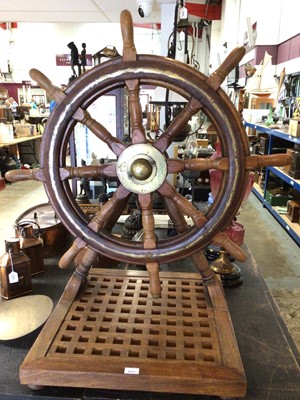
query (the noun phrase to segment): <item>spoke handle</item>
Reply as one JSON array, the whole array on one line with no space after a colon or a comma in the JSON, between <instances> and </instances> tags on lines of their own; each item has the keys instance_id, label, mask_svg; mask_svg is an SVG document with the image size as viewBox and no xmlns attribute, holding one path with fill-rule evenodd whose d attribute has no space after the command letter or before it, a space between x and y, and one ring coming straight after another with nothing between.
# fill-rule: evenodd
<instances>
[{"instance_id":1,"label":"spoke handle","mask_svg":"<svg viewBox=\"0 0 300 400\"><path fill-rule=\"evenodd\" d=\"M83 250L83 251L79 253L75 259L76 270L76 274L82 279L85 280L92 265L96 259L98 255L98 253L87 247Z\"/></svg>"},{"instance_id":2,"label":"spoke handle","mask_svg":"<svg viewBox=\"0 0 300 400\"><path fill-rule=\"evenodd\" d=\"M62 90L58 87L53 85L49 78L45 76L42 72L36 69L31 69L29 72L30 77L40 85L47 92L50 97L54 99L56 103L60 104L62 101L66 96Z\"/></svg>"},{"instance_id":3,"label":"spoke handle","mask_svg":"<svg viewBox=\"0 0 300 400\"><path fill-rule=\"evenodd\" d=\"M206 82L209 84L212 89L216 91L220 86L230 72L237 66L244 56L246 52L246 50L244 46L240 46L242 47L237 47L231 51L222 64L217 70L210 75Z\"/></svg>"},{"instance_id":4,"label":"spoke handle","mask_svg":"<svg viewBox=\"0 0 300 400\"><path fill-rule=\"evenodd\" d=\"M136 60L136 51L134 43L133 26L133 22L131 14L128 10L123 10L121 13L120 19L121 29L123 41L123 60L126 61L132 61Z\"/></svg>"},{"instance_id":5,"label":"spoke handle","mask_svg":"<svg viewBox=\"0 0 300 400\"><path fill-rule=\"evenodd\" d=\"M74 260L77 255L81 249L85 247L86 243L80 239L78 237L73 243L70 248L66 251L60 259L58 264L61 269L66 269Z\"/></svg>"},{"instance_id":6,"label":"spoke handle","mask_svg":"<svg viewBox=\"0 0 300 400\"><path fill-rule=\"evenodd\" d=\"M291 164L293 159L291 155L289 154L273 154L271 155L256 155L250 156L246 158L246 167L247 169L251 169L268 166L283 166Z\"/></svg>"},{"instance_id":7,"label":"spoke handle","mask_svg":"<svg viewBox=\"0 0 300 400\"><path fill-rule=\"evenodd\" d=\"M101 140L117 155L120 155L121 153L126 147L120 140L113 136L111 134L106 128L97 121L91 117L89 113L85 110L83 110L82 113L83 118L82 122Z\"/></svg>"},{"instance_id":8,"label":"spoke handle","mask_svg":"<svg viewBox=\"0 0 300 400\"><path fill-rule=\"evenodd\" d=\"M60 176L61 180L76 178L83 178L90 179L88 178L110 177L114 178L117 176L115 164L107 164L100 166L97 165L93 166L93 165L81 167L64 167L60 168Z\"/></svg>"},{"instance_id":9,"label":"spoke handle","mask_svg":"<svg viewBox=\"0 0 300 400\"><path fill-rule=\"evenodd\" d=\"M25 170L11 170L5 173L5 178L9 181L14 183L17 182L29 180L44 181L44 174L42 169L33 169L27 170L23 169Z\"/></svg>"},{"instance_id":10,"label":"spoke handle","mask_svg":"<svg viewBox=\"0 0 300 400\"><path fill-rule=\"evenodd\" d=\"M246 261L247 257L244 251L236 244L231 240L228 237L225 233L221 232L219 232L219 233L215 235L213 239L213 243L217 245L222 247L237 260L241 262L242 262Z\"/></svg>"},{"instance_id":11,"label":"spoke handle","mask_svg":"<svg viewBox=\"0 0 300 400\"><path fill-rule=\"evenodd\" d=\"M139 195L139 201L140 207L142 211L142 222L144 233L144 248L147 249L152 249L156 247L156 246L155 224L152 206L152 197L149 193L144 195Z\"/></svg>"},{"instance_id":12,"label":"spoke handle","mask_svg":"<svg viewBox=\"0 0 300 400\"><path fill-rule=\"evenodd\" d=\"M147 262L146 264L146 268L149 275L150 285L150 291L153 298L157 298L161 297L161 290L162 290L160 281L159 272L159 264L156 262Z\"/></svg>"}]
</instances>

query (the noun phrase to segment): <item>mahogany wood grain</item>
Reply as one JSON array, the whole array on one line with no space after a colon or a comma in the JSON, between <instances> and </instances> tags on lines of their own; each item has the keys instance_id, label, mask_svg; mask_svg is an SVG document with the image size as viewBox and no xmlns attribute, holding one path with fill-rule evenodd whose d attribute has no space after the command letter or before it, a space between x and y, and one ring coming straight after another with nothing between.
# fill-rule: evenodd
<instances>
[{"instance_id":1,"label":"mahogany wood grain","mask_svg":"<svg viewBox=\"0 0 300 400\"><path fill-rule=\"evenodd\" d=\"M224 157L218 158L205 158L183 159L167 159L168 169L168 173L177 173L182 172L186 170L191 171L199 171L213 169L225 171L229 171L229 162L228 158ZM292 161L292 157L288 154L273 154L271 155L252 155L246 157L246 164L245 166L247 170L251 170L267 166L282 166L289 165Z\"/></svg>"},{"instance_id":2,"label":"mahogany wood grain","mask_svg":"<svg viewBox=\"0 0 300 400\"><path fill-rule=\"evenodd\" d=\"M192 203L178 193L175 188L165 181L158 191L161 195L170 199L177 204L180 209L187 215L192 218L195 225L200 228L208 221L204 214L193 206ZM213 241L217 245L223 247L230 254L234 256L237 260L242 261L246 261L246 254L240 247L230 240L226 234L221 231L214 236Z\"/></svg>"},{"instance_id":3,"label":"mahogany wood grain","mask_svg":"<svg viewBox=\"0 0 300 400\"><path fill-rule=\"evenodd\" d=\"M139 271L105 270L96 268L90 271L86 286L75 299L72 285L68 284L59 303L20 368L21 383L29 385L64 386L156 392L208 395L224 397L245 397L246 387L245 376L227 306L220 283L215 279L204 285L198 274L167 272L161 272L162 297L154 300L149 294L148 288L149 278L146 272ZM125 368L137 368L137 374L133 375L124 373Z\"/></svg>"},{"instance_id":4,"label":"mahogany wood grain","mask_svg":"<svg viewBox=\"0 0 300 400\"><path fill-rule=\"evenodd\" d=\"M226 58L220 67L209 76L206 82L207 82L209 86L215 90L219 90L218 89L223 82L231 71L237 66L244 56L246 52L246 48L243 46L236 48L232 50L228 56Z\"/></svg>"},{"instance_id":5,"label":"mahogany wood grain","mask_svg":"<svg viewBox=\"0 0 300 400\"><path fill-rule=\"evenodd\" d=\"M202 105L200 101L192 97L191 99L185 107L180 113L180 114L173 119L170 124L167 128L156 141L156 142L152 145L163 153L165 152L175 138L182 130L186 125L193 115L197 113L201 109Z\"/></svg>"},{"instance_id":6,"label":"mahogany wood grain","mask_svg":"<svg viewBox=\"0 0 300 400\"><path fill-rule=\"evenodd\" d=\"M184 217L181 211L177 206L176 203L172 201L168 198L164 198L164 203L166 210L172 221L177 232L180 233L186 232L189 228L189 226ZM208 262L202 251L199 251L192 255L192 260L194 264L199 271L203 279L206 280L213 278L214 272L212 271Z\"/></svg>"},{"instance_id":7,"label":"mahogany wood grain","mask_svg":"<svg viewBox=\"0 0 300 400\"><path fill-rule=\"evenodd\" d=\"M88 227L95 232L98 232L106 222L110 220L115 214L116 216L116 211L119 207L120 200L121 201L129 196L130 192L121 185L120 185L114 193L112 198L106 203L103 206L96 214L88 224ZM86 242L81 238L77 237L74 241L72 245L67 251L61 258L59 262L59 267L64 268L68 267L74 259L80 250L86 246ZM90 257L90 253L88 257Z\"/></svg>"}]
</instances>

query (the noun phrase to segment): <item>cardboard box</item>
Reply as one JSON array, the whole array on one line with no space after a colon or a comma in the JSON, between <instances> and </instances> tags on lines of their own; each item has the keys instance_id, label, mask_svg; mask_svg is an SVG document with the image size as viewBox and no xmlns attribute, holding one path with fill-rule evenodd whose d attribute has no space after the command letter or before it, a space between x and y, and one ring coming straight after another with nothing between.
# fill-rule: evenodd
<instances>
[{"instance_id":1,"label":"cardboard box","mask_svg":"<svg viewBox=\"0 0 300 400\"><path fill-rule=\"evenodd\" d=\"M26 137L35 136L38 134L37 131L36 125L32 124L17 124L15 125L16 135L18 138L22 137Z\"/></svg>"},{"instance_id":2,"label":"cardboard box","mask_svg":"<svg viewBox=\"0 0 300 400\"><path fill-rule=\"evenodd\" d=\"M294 137L300 137L300 119L290 119L289 124L288 134Z\"/></svg>"}]
</instances>

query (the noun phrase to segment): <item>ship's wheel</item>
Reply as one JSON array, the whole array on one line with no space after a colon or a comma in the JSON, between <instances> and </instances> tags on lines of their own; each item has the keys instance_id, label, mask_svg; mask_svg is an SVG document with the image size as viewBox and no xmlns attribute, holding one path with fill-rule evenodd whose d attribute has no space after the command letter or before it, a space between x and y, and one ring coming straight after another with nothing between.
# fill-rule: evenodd
<instances>
[{"instance_id":1,"label":"ship's wheel","mask_svg":"<svg viewBox=\"0 0 300 400\"><path fill-rule=\"evenodd\" d=\"M20 368L20 381L35 389L45 386L69 386L107 389L152 391L241 397L245 395L246 385L245 377L221 284L212 271L203 253L203 249L212 242L221 246L239 260L245 260L245 253L222 232L231 222L243 199L250 169L269 164L283 165L290 162L288 155L249 156L248 142L240 117L229 99L220 86L227 75L239 62L245 53L244 47L235 49L215 73L208 77L177 61L162 57L136 54L133 39L133 26L130 12L122 11L121 24L124 46L122 56L100 64L73 81L64 92L55 86L39 71L31 69L30 76L40 84L57 103L46 125L42 140L40 169L31 170L9 171L5 177L12 181L34 179L42 181L56 213L75 238L71 247L61 258L59 264L63 269L75 260L76 269L69 281L59 302ZM167 149L189 121L200 109L206 114L216 129L223 157L212 159L176 159L167 157ZM154 142L148 142L142 123L142 111L139 95L141 85L150 85L167 89L185 97L187 105ZM209 212L203 214L178 192L168 179L168 175L185 171L200 171L214 168L223 171L219 192ZM98 98L117 88L125 88L128 92L131 127L131 142L126 144L116 138L102 124L91 117L86 109ZM77 122L83 124L115 153L117 161L108 165L72 167L66 163L68 142ZM90 221L83 213L70 188L69 180L75 178L100 179L104 177L118 179L119 184L113 196ZM112 234L112 230L132 193L136 195L142 214L143 242L122 239ZM159 240L156 236L152 197L157 194L162 198L165 208L177 231L176 237ZM145 264L149 275L144 271L125 271L96 268L89 270L98 254L125 262ZM187 257L191 256L202 277L197 274L159 273L160 264ZM191 226L185 221L187 215L194 222ZM150 283L150 296L145 282Z\"/></svg>"},{"instance_id":2,"label":"ship's wheel","mask_svg":"<svg viewBox=\"0 0 300 400\"><path fill-rule=\"evenodd\" d=\"M201 251L212 242L223 247L239 261L245 260L245 253L227 237L223 232L235 215L243 199L249 168L270 160L249 156L249 145L240 117L230 100L220 86L227 75L241 60L245 52L244 47L236 48L209 78L187 65L171 59L158 56L136 54L133 38L133 26L130 13L126 10L121 13L121 26L123 38L123 56L100 64L73 81L64 92L54 85L40 72L34 69L30 71L30 76L44 88L57 104L48 121L42 138L40 169L29 171L14 171L7 175L7 179L38 179L43 181L49 198L55 210L64 224L75 237L74 243L59 261L63 269L75 259L76 273L84 279L90 266L99 253L114 259L135 264L145 264L150 275L151 294L156 297L160 295L159 264L168 262L191 255L205 280L214 276ZM223 157L215 160L207 159L183 160L168 158L166 151L188 122L200 110L209 117L217 132ZM141 85L150 85L167 89L184 97L187 103L183 110L154 142L148 143L142 121L142 111L139 95ZM222 179L218 195L208 213L204 214L196 209L186 198L179 194L168 178L168 174L212 168L223 170ZM125 88L128 92L131 127L131 143L126 144L114 137L102 124L91 117L87 109L95 100L116 88ZM67 144L77 122L83 124L116 154L116 163L100 166L67 167L66 162ZM91 221L87 220L73 196L68 180L76 177L99 180L103 177L118 178L119 185L111 200L107 202ZM110 233L132 193L136 194L141 211L144 235L142 242L135 242L117 237ZM154 192L158 193L163 200L165 208L179 235L168 239L156 240L152 200ZM193 227L186 223L185 216L192 217Z\"/></svg>"}]
</instances>

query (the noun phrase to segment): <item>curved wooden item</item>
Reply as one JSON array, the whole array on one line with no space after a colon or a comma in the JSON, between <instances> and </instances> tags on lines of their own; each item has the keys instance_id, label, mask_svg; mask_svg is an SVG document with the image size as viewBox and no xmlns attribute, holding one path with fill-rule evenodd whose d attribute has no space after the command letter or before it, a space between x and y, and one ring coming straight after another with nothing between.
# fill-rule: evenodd
<instances>
[{"instance_id":1,"label":"curved wooden item","mask_svg":"<svg viewBox=\"0 0 300 400\"><path fill-rule=\"evenodd\" d=\"M33 179L42 181L55 211L75 238L73 245L62 257L59 264L63 269L75 260L78 275L83 279L97 253L122 261L145 265L153 277L151 281L152 293L159 296L158 274L159 264L190 256L198 263L205 264L200 271L206 279L211 276L203 259L202 250L212 242L222 246L238 260L245 260L245 253L229 239L223 231L229 224L240 207L248 181L248 170L266 165L283 165L290 162L288 155L250 156L247 136L239 115L232 103L220 86L230 71L237 65L246 51L242 46L230 53L224 62L209 78L189 66L174 60L157 56L143 55L137 56L133 36L133 25L130 13L126 10L121 13L121 27L123 39L123 55L98 65L72 82L63 93L46 76L36 69L30 71L30 76L52 96L57 104L47 123L41 146L40 169L28 171L9 171L7 178L14 181ZM68 180L73 178L98 179L105 177L119 178L120 167L118 160L131 146L133 151L128 159L129 168L136 148L141 160L150 163L154 183L164 166L167 173L159 184L153 183L153 189L144 193L143 178L132 177L130 169L122 164L127 181L122 182L112 198L91 221L86 221L70 190ZM175 160L166 158L166 151L186 124L200 109L206 114L216 129L221 146L223 157L218 159ZM140 85L152 85L172 90L185 98L187 103L182 111L156 141L148 145L142 119L142 109L140 99ZM208 213L204 215L175 190L167 179L167 174L185 171L213 169L224 171L218 195ZM88 113L87 109L96 99L116 88L126 88L129 100L129 110L132 129L131 143L126 145ZM70 167L66 165L67 143L77 121L85 124L94 135L116 155L117 161L109 165L99 166ZM143 242L132 242L112 235L106 227L117 220L131 192L136 193L141 210L144 233ZM157 191L168 205L170 218L176 220L177 236L162 240L156 239L152 200L152 193ZM194 226L182 225L184 215L191 216ZM128 179L133 185L127 186ZM161 156L155 157L156 151ZM177 218L177 212L182 216Z\"/></svg>"},{"instance_id":2,"label":"curved wooden item","mask_svg":"<svg viewBox=\"0 0 300 400\"><path fill-rule=\"evenodd\" d=\"M57 100L57 105L48 120L41 144L40 170L7 174L12 180L35 179L42 181L56 213L75 238L74 243L60 260L60 267L65 268L74 260L76 268L56 308L36 345L21 367L21 382L37 387L41 384L61 386L74 386L107 389L143 390L216 395L237 397L246 395L245 378L220 281L213 273L202 251L209 244L213 242L223 247L241 261L245 259L245 253L229 239L223 231L231 222L243 200L250 168L271 163L288 163L289 159L279 155L263 158L250 156L248 140L238 112L220 86L227 75L241 60L245 52L244 48L236 48L209 78L189 66L174 60L156 56L136 55L133 37L133 25L130 13L126 10L121 13L121 26L124 46L123 55L98 65L74 80L63 93L42 74L32 69L31 76ZM215 160L175 160L166 158L166 150L188 121L200 109L207 115L217 131L223 157ZM141 85L152 85L171 90L187 99L187 105L157 140L150 144L146 142L139 95ZM168 174L188 170L201 170L213 168L223 171L219 190L213 205L206 214L199 211L172 187L167 178ZM116 88L126 88L129 99L129 110L132 127L131 143L125 145L99 122L92 118L86 110L95 100ZM77 122L85 124L91 132L113 151L118 160L110 166L73 168L66 165L67 144ZM89 222L72 196L68 180L74 178L94 179L117 176L120 183L113 196ZM111 233L132 192L136 194L141 211L144 234L141 242L125 240ZM161 299L153 301L144 287L145 273L129 271L92 271L91 278L87 278L90 267L99 253L120 261L146 265L152 297ZM153 192L158 192L177 231L177 236L159 241L156 236L153 206ZM194 273L185 278L179 273L159 274L159 264L191 256L205 283ZM121 330L115 330L109 338L109 343L115 343L119 351L112 353L108 344L98 343L99 327L116 327L120 323L126 339L119 341ZM82 338L82 325L88 325L88 321L98 327L89 331L93 336L76 346L72 340L72 352L67 349L69 337ZM137 343L141 342L146 348L149 335L157 339L158 358L154 358L152 351L136 351ZM147 342L140 335L135 335L138 340L131 340L133 323L147 330ZM132 363L141 373L133 376L123 373L128 366L132 369ZM65 321L74 322L74 331L64 334ZM203 349L203 355L191 359L192 349ZM176 341L181 352L175 360L172 346ZM156 302L162 305L157 315L150 312ZM166 361L159 358L166 341ZM185 215L193 219L193 227L186 224ZM135 351L123 351L129 341ZM88 319L88 312L97 313L97 318ZM147 292L145 298L137 297L143 289ZM112 293L117 293L117 299L110 303ZM97 299L97 307L93 308L92 298ZM123 328L127 323L131 325L130 332ZM190 345L191 336L198 340ZM146 352L152 359L143 359ZM106 313L111 313L112 318L107 320ZM79 322L78 313L85 316ZM72 315L76 309L76 319Z\"/></svg>"}]
</instances>

